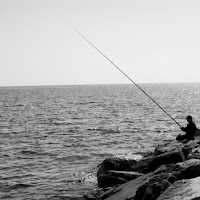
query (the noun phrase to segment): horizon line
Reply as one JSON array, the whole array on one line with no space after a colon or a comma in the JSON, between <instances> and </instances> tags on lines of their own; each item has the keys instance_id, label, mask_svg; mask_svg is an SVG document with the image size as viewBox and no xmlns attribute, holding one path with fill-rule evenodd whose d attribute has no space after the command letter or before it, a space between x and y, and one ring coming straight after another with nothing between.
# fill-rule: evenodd
<instances>
[{"instance_id":1,"label":"horizon line","mask_svg":"<svg viewBox=\"0 0 200 200\"><path fill-rule=\"evenodd\" d=\"M55 85L44 85L46 84L42 85L16 85L4 86L0 86L0 90L2 88L11 88L28 87L56 87L73 86L97 86L114 85L135 85L132 83L104 83L94 84L90 83L92 84L73 84L59 85L61 84ZM200 82L148 82L150 83L146 82L141 82L136 84L187 84L191 83L189 84L193 84L197 83L196 84L200 83Z\"/></svg>"}]
</instances>

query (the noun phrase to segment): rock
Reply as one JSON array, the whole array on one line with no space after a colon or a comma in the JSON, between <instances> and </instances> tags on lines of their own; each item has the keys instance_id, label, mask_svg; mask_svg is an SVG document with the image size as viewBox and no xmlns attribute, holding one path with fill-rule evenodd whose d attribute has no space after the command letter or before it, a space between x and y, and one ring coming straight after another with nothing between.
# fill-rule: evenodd
<instances>
[{"instance_id":1,"label":"rock","mask_svg":"<svg viewBox=\"0 0 200 200\"><path fill-rule=\"evenodd\" d=\"M187 156L187 155L190 151L196 147L198 147L199 146L198 141L194 140L189 140L188 142L183 144L182 142L175 141L167 142L163 144L157 146L155 149L153 154L156 156L161 154L166 153L177 151L178 151L181 152L179 151L185 152L186 155L183 156Z\"/></svg>"},{"instance_id":2,"label":"rock","mask_svg":"<svg viewBox=\"0 0 200 200\"><path fill-rule=\"evenodd\" d=\"M169 169L169 173L171 173L176 176L179 180L184 179L189 179L194 178L200 176L200 160L198 159L192 159L188 160L184 162L178 163L173 166Z\"/></svg>"},{"instance_id":3,"label":"rock","mask_svg":"<svg viewBox=\"0 0 200 200\"><path fill-rule=\"evenodd\" d=\"M88 194L83 196L85 200L93 200L97 199L97 197L91 194Z\"/></svg>"},{"instance_id":4,"label":"rock","mask_svg":"<svg viewBox=\"0 0 200 200\"><path fill-rule=\"evenodd\" d=\"M162 165L167 165L167 164L180 162L185 160L190 152L193 148L198 146L197 142L191 141L186 144L185 144L175 141L170 142L172 143L168 142L163 144L156 147L155 151L142 159L138 161L133 160L129 160L118 158L108 158L103 161L99 168L97 172L97 179L99 187L103 187L114 186L113 177L116 177L116 172L114 176L114 174L109 174L108 172L109 170L116 171L123 171L136 172L144 174L154 171ZM119 173L119 178L123 178L127 180L130 180L134 178L129 178L122 176L121 177L122 173ZM105 183L105 180L109 182L109 184ZM112 180L109 181L109 176ZM117 183L119 183L118 180Z\"/></svg>"},{"instance_id":5,"label":"rock","mask_svg":"<svg viewBox=\"0 0 200 200\"><path fill-rule=\"evenodd\" d=\"M156 198L160 196L161 192L162 193L172 184L179 179L176 178L176 177L169 173L161 173L163 174L156 175L149 179L149 181L140 187L138 189L134 198L134 200L153 200L158 199Z\"/></svg>"},{"instance_id":6,"label":"rock","mask_svg":"<svg viewBox=\"0 0 200 200\"><path fill-rule=\"evenodd\" d=\"M157 200L196 200L200 199L200 177L197 177L197 178L186 180L181 180L176 182L172 185L165 191L161 194Z\"/></svg>"},{"instance_id":7,"label":"rock","mask_svg":"<svg viewBox=\"0 0 200 200\"><path fill-rule=\"evenodd\" d=\"M163 145L163 143L157 146L154 151L153 154L155 156L157 156L161 154L175 151L183 148L184 144L180 142L176 141L167 141L169 142L165 142Z\"/></svg>"},{"instance_id":8,"label":"rock","mask_svg":"<svg viewBox=\"0 0 200 200\"><path fill-rule=\"evenodd\" d=\"M133 180L139 177L140 176L144 174L138 172L134 172L120 171L108 170L108 175L115 177L123 178L124 179L128 181Z\"/></svg>"},{"instance_id":9,"label":"rock","mask_svg":"<svg viewBox=\"0 0 200 200\"><path fill-rule=\"evenodd\" d=\"M98 178L98 186L102 188L105 188L114 186L120 184L126 183L127 181L126 179L118 177L116 177L109 175L101 174Z\"/></svg>"},{"instance_id":10,"label":"rock","mask_svg":"<svg viewBox=\"0 0 200 200\"><path fill-rule=\"evenodd\" d=\"M170 152L164 153L155 157L148 163L148 167L147 172L153 171L162 165L165 165L173 163L181 162L183 159L181 154L179 150L178 149L174 149L174 150Z\"/></svg>"},{"instance_id":11,"label":"rock","mask_svg":"<svg viewBox=\"0 0 200 200\"><path fill-rule=\"evenodd\" d=\"M106 175L108 171L108 170L123 171L130 171L131 167L135 162L136 164L136 161L134 160L129 160L118 158L108 158L104 160L100 166L97 172L97 180L99 185L103 186L102 177L102 175Z\"/></svg>"},{"instance_id":12,"label":"rock","mask_svg":"<svg viewBox=\"0 0 200 200\"><path fill-rule=\"evenodd\" d=\"M143 158L135 163L131 166L131 170L129 171L133 171L145 174L151 171L148 169L149 162L150 163L154 158L154 156L152 155L144 158Z\"/></svg>"},{"instance_id":13,"label":"rock","mask_svg":"<svg viewBox=\"0 0 200 200\"><path fill-rule=\"evenodd\" d=\"M142 159L134 164L131 168L132 168L131 171L137 171L141 173L148 173L155 170L161 166L162 165L166 165L179 162L184 161L186 160L189 154L192 150L193 149L198 147L200 145L195 141L191 140L184 144L180 142L174 141L170 143L170 142L165 143L156 147L154 153L150 156L146 158Z\"/></svg>"},{"instance_id":14,"label":"rock","mask_svg":"<svg viewBox=\"0 0 200 200\"><path fill-rule=\"evenodd\" d=\"M102 174L98 176L98 186L101 188L105 188L114 186L120 184L127 183L125 182L133 180L144 174L137 172L115 171L113 170L109 170L105 173L107 174Z\"/></svg>"},{"instance_id":15,"label":"rock","mask_svg":"<svg viewBox=\"0 0 200 200\"><path fill-rule=\"evenodd\" d=\"M191 160L187 160L184 162L175 163L168 165L162 165L161 167L154 171L155 174L164 173L170 173L172 174L180 180L183 179L187 179L194 178L200 176L200 160L198 159L189 159Z\"/></svg>"},{"instance_id":16,"label":"rock","mask_svg":"<svg viewBox=\"0 0 200 200\"><path fill-rule=\"evenodd\" d=\"M168 165L166 164L181 162L183 160L180 151L177 149L173 149L173 151L160 154L161 155L149 157L148 159L143 160L143 159L139 161L131 167L131 171L136 171L142 173L148 173L155 170L161 166L162 165ZM184 153L184 157L186 157L188 153L186 153L188 152Z\"/></svg>"},{"instance_id":17,"label":"rock","mask_svg":"<svg viewBox=\"0 0 200 200\"><path fill-rule=\"evenodd\" d=\"M188 179L186 180L194 179L200 176L200 140L192 140L185 143L175 141L167 142L160 145L155 148L154 152L151 152L146 155L139 161L122 159L120 158L108 158L103 161L99 168L97 172L97 179L99 187L102 187L102 192L98 194L92 195L88 195L86 199L113 200L124 200L128 199L133 200L155 200L164 194L168 189L178 181ZM104 188L108 188L106 192ZM109 189L108 187L113 187Z\"/></svg>"},{"instance_id":18,"label":"rock","mask_svg":"<svg viewBox=\"0 0 200 200\"><path fill-rule=\"evenodd\" d=\"M200 148L199 147L195 147L197 148L192 149L187 158L188 159L200 159Z\"/></svg>"},{"instance_id":19,"label":"rock","mask_svg":"<svg viewBox=\"0 0 200 200\"><path fill-rule=\"evenodd\" d=\"M96 199L98 199L105 200L103 199L110 200L122 200L134 198L135 195L139 187L143 185L152 177L152 173L150 173L139 177L136 179L128 182L119 186L113 188L109 190L103 194L97 197L99 198Z\"/></svg>"}]
</instances>

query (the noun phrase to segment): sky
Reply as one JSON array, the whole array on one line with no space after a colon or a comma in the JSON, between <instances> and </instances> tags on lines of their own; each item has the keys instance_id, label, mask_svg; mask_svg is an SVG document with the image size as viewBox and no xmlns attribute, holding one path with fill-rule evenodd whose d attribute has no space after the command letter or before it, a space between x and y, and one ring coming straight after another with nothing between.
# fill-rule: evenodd
<instances>
[{"instance_id":1,"label":"sky","mask_svg":"<svg viewBox=\"0 0 200 200\"><path fill-rule=\"evenodd\" d=\"M0 0L0 86L21 86L44 85L69 85L92 84L123 84L132 83L128 79L88 43L70 27L72 26L76 29L111 60L136 83L152 83L199 82L200 60L200 0L101 0Z\"/></svg>"}]
</instances>

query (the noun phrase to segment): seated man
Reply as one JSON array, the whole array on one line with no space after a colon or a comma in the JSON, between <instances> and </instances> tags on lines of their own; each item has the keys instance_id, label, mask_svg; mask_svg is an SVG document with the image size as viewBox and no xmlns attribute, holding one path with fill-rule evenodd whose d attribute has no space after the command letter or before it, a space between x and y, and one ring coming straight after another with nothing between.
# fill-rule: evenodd
<instances>
[{"instance_id":1,"label":"seated man","mask_svg":"<svg viewBox=\"0 0 200 200\"><path fill-rule=\"evenodd\" d=\"M185 127L181 127L181 129L184 133L185 132L187 133L183 135L178 135L176 138L176 140L180 141L185 140L194 140L194 138L196 130L196 126L192 119L192 116L188 115L190 116L187 116L188 125Z\"/></svg>"}]
</instances>

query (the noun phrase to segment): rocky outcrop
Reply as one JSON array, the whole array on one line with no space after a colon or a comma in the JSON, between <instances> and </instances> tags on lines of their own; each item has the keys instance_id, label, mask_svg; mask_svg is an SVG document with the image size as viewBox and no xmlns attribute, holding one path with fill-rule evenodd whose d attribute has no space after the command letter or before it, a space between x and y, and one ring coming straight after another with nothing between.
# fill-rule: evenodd
<instances>
[{"instance_id":1,"label":"rocky outcrop","mask_svg":"<svg viewBox=\"0 0 200 200\"><path fill-rule=\"evenodd\" d=\"M193 195L191 199L200 198L199 192L193 187L195 184L199 184L200 180L200 140L192 140L190 141L184 141L184 143L175 141L169 141L157 146L154 151L145 156L139 161L133 160L128 160L116 158L109 158L104 160L101 164L97 172L97 178L99 187L102 188L99 194L86 195L85 199L114 200L160 200L166 198L167 200L171 190L174 190L172 198L176 199L176 197L179 193L178 186L182 187L186 191L190 190ZM190 198L186 199L190 200ZM182 184L187 183L189 184Z\"/></svg>"},{"instance_id":2,"label":"rocky outcrop","mask_svg":"<svg viewBox=\"0 0 200 200\"><path fill-rule=\"evenodd\" d=\"M166 191L162 193L157 200L196 200L200 199L200 177L197 177L197 178L186 180L177 181L176 183L169 187Z\"/></svg>"}]
</instances>

